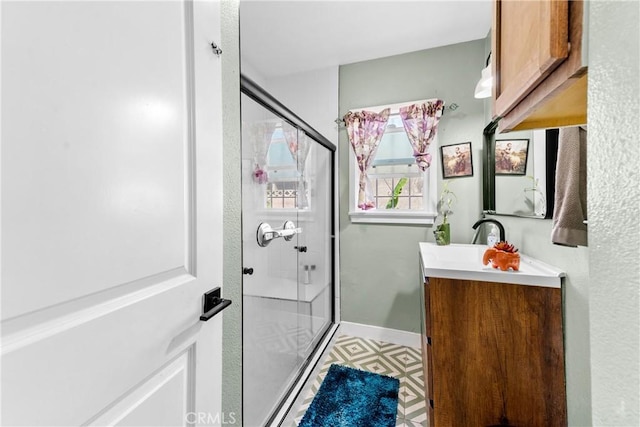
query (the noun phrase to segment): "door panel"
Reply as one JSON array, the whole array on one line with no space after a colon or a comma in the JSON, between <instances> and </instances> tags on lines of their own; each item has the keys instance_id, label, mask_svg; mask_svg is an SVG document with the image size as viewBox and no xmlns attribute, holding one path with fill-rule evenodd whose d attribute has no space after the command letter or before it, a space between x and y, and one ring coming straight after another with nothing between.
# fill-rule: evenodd
<instances>
[{"instance_id":1,"label":"door panel","mask_svg":"<svg viewBox=\"0 0 640 427\"><path fill-rule=\"evenodd\" d=\"M185 414L193 411L192 401L184 397L188 395L188 391L193 385L192 371L189 360L192 353L187 351L177 359L164 367L147 381L135 389L135 392L128 396L96 420L91 422L92 425L107 425L130 426L150 425L157 426L174 426L184 424ZM194 418L190 414L187 419Z\"/></svg>"},{"instance_id":2,"label":"door panel","mask_svg":"<svg viewBox=\"0 0 640 427\"><path fill-rule=\"evenodd\" d=\"M187 156L188 113L184 90L187 85L185 39L186 29L182 2L131 2L115 7L107 2L3 2L3 34L16 36L2 37L3 87L3 133L14 142L3 146L3 176L20 181L20 185L3 187L3 220L12 226L4 228L5 240L11 244L4 256L3 275L8 282L21 281L21 286L11 286L3 291L2 315L5 319L112 288L185 265L188 257L186 239L188 172L184 160ZM58 262L61 258L74 262Z\"/></svg>"},{"instance_id":3,"label":"door panel","mask_svg":"<svg viewBox=\"0 0 640 427\"><path fill-rule=\"evenodd\" d=\"M169 346L173 338L192 324L199 314L197 301L188 305L180 289L174 289L88 322L3 355L2 365L3 391L3 420L19 420L16 425L78 425L86 422L141 382L169 360L186 351L192 345L187 342L175 349ZM162 313L169 313L179 307L185 311L180 318L174 316L168 317ZM33 407L33 402L39 402L38 411L28 410ZM145 320L140 318L143 311L150 314ZM61 408L74 408L68 413ZM128 328L127 334L123 334L123 328ZM182 302L176 308L176 301Z\"/></svg>"},{"instance_id":4,"label":"door panel","mask_svg":"<svg viewBox=\"0 0 640 427\"><path fill-rule=\"evenodd\" d=\"M2 374L2 423L8 425L188 425L196 421L194 413L220 418L221 315L205 323L200 321L203 292L221 284L222 254L219 233L222 227L220 60L208 44L219 39L219 4L213 1L183 2L68 2L2 2Z\"/></svg>"}]
</instances>

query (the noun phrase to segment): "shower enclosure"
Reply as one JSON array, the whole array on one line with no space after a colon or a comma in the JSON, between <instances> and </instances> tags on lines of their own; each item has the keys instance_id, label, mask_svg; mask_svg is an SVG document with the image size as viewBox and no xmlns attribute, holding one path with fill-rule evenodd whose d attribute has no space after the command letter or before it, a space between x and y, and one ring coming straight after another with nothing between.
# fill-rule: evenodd
<instances>
[{"instance_id":1,"label":"shower enclosure","mask_svg":"<svg viewBox=\"0 0 640 427\"><path fill-rule=\"evenodd\" d=\"M243 417L245 425L257 426L270 424L322 340L334 323L334 164L335 146L244 75L241 79L242 99L242 202L243 248Z\"/></svg>"}]
</instances>

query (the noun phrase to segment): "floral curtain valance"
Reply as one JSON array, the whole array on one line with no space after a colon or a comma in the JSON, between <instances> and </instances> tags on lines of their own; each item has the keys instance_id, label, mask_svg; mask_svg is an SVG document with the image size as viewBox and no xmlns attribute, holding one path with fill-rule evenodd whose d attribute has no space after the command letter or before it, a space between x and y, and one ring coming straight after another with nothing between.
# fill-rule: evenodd
<instances>
[{"instance_id":1,"label":"floral curtain valance","mask_svg":"<svg viewBox=\"0 0 640 427\"><path fill-rule=\"evenodd\" d=\"M413 148L415 160L418 166L421 170L426 171L429 167L433 158L429 152L430 145L436 136L438 123L442 115L444 107L444 103L442 100L426 101L420 104L415 104L400 108L399 110L405 130Z\"/></svg>"},{"instance_id":2,"label":"floral curtain valance","mask_svg":"<svg viewBox=\"0 0 640 427\"><path fill-rule=\"evenodd\" d=\"M267 157L273 134L276 128L276 123L270 122L260 122L251 124L249 130L254 152L254 168L252 174L253 180L259 184L263 184L268 182L268 175L266 169L267 161Z\"/></svg>"},{"instance_id":3,"label":"floral curtain valance","mask_svg":"<svg viewBox=\"0 0 640 427\"><path fill-rule=\"evenodd\" d=\"M384 133L389 118L390 110L388 108L378 113L368 111L352 112L348 112L343 118L347 128L349 140L354 152L360 173L359 182L358 205L359 209L366 210L375 207L375 203L371 194L369 181L367 173L374 158L381 139Z\"/></svg>"},{"instance_id":4,"label":"floral curtain valance","mask_svg":"<svg viewBox=\"0 0 640 427\"><path fill-rule=\"evenodd\" d=\"M306 161L310 151L311 145L305 132L292 126L285 124L283 127L283 133L289 150L296 162L299 178L297 184L297 208L302 209L309 208L308 187L306 176Z\"/></svg>"}]
</instances>

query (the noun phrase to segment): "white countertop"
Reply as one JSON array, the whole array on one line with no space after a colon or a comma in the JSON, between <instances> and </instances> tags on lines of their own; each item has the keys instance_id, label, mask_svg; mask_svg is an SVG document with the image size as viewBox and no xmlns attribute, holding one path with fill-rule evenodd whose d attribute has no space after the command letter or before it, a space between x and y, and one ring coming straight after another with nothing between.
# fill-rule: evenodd
<instances>
[{"instance_id":1,"label":"white countertop","mask_svg":"<svg viewBox=\"0 0 640 427\"><path fill-rule=\"evenodd\" d=\"M483 245L455 244L441 246L428 242L420 242L419 247L420 257L425 277L432 277L505 283L524 285L560 288L562 278L566 276L564 272L554 267L525 255L521 254L520 271L502 271L482 263L483 255L488 247Z\"/></svg>"}]
</instances>

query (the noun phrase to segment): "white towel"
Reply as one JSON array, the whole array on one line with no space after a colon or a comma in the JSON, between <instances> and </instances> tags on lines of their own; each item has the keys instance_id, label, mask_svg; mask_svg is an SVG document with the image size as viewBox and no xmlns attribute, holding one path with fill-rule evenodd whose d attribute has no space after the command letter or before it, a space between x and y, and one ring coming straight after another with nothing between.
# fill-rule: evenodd
<instances>
[{"instance_id":1,"label":"white towel","mask_svg":"<svg viewBox=\"0 0 640 427\"><path fill-rule=\"evenodd\" d=\"M586 147L587 131L580 127L568 127L559 129L559 138L555 188L555 198L551 239L553 243L568 246L587 246L587 226L584 222L587 218L586 157Z\"/></svg>"}]
</instances>

